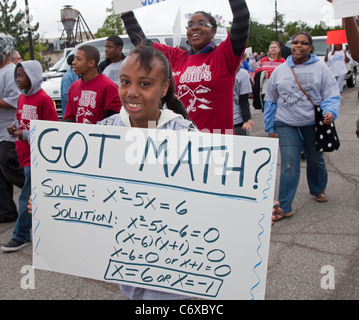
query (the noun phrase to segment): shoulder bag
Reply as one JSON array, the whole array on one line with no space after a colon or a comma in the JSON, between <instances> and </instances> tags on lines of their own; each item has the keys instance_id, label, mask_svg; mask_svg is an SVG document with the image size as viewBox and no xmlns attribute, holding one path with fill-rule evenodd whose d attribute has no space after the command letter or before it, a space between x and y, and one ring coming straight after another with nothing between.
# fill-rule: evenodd
<instances>
[{"instance_id":1,"label":"shoulder bag","mask_svg":"<svg viewBox=\"0 0 359 320\"><path fill-rule=\"evenodd\" d=\"M334 120L330 125L324 124L324 119L320 105L315 105L312 100L309 96L301 86L292 67L291 69L294 77L299 87L312 104L315 111L315 118L316 140L316 150L320 152L330 152L339 149L340 143L339 139L334 122Z\"/></svg>"}]
</instances>

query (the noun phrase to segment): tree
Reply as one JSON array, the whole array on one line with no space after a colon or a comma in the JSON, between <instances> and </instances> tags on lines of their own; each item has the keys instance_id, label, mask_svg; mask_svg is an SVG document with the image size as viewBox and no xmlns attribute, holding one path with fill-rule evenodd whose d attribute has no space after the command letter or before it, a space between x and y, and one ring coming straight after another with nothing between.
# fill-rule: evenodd
<instances>
[{"instance_id":1,"label":"tree","mask_svg":"<svg viewBox=\"0 0 359 320\"><path fill-rule=\"evenodd\" d=\"M3 33L8 34L14 37L18 42L24 36L25 30L21 27L21 23L25 18L25 12L21 11L14 13L17 5L16 0L9 4L9 0L0 0L0 18L1 22L0 27L0 32Z\"/></svg>"},{"instance_id":2,"label":"tree","mask_svg":"<svg viewBox=\"0 0 359 320\"><path fill-rule=\"evenodd\" d=\"M16 40L15 50L18 50L24 61L30 59L29 46L29 41L27 31L23 26L25 25L26 21L25 12L21 10L15 11L17 6L17 1L13 0L10 4L10 0L0 0L0 32L13 36ZM48 44L44 44L39 42L40 37L38 33L33 35L33 42L35 58L37 60L46 68L46 61L41 57L41 52L47 50ZM36 23L32 28L33 33L37 31L39 27L39 23Z\"/></svg>"},{"instance_id":3,"label":"tree","mask_svg":"<svg viewBox=\"0 0 359 320\"><path fill-rule=\"evenodd\" d=\"M266 25L262 24L261 24L257 21L251 18L250 22L250 26L249 39L247 47L252 47L253 52L265 52L268 50L270 42L274 40L275 40L275 31L274 31Z\"/></svg>"},{"instance_id":4,"label":"tree","mask_svg":"<svg viewBox=\"0 0 359 320\"><path fill-rule=\"evenodd\" d=\"M95 34L95 37L98 38L103 37L107 37L113 35L120 35L124 33L124 28L122 20L120 14L115 14L113 0L111 8L106 8L106 12L110 13L110 14L105 20L101 28L99 28Z\"/></svg>"}]
</instances>

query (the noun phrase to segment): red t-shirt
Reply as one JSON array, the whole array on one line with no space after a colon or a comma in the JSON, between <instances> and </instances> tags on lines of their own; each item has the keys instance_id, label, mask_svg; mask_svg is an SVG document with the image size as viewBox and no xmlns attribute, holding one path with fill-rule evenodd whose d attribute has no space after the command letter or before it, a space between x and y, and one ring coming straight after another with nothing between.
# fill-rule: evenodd
<instances>
[{"instance_id":1,"label":"red t-shirt","mask_svg":"<svg viewBox=\"0 0 359 320\"><path fill-rule=\"evenodd\" d=\"M58 121L57 113L53 102L51 98L47 95L43 89L41 89L34 94L27 96L23 94L19 95L17 112L16 116L19 123L19 128L22 130L30 130L30 120L39 120ZM30 166L31 163L30 158L30 146L27 140L20 140L15 142L20 166L24 167L26 166Z\"/></svg>"},{"instance_id":2,"label":"red t-shirt","mask_svg":"<svg viewBox=\"0 0 359 320\"><path fill-rule=\"evenodd\" d=\"M117 85L111 80L103 74L100 74L93 79L86 81L80 79L74 82L71 86L68 93L68 100L64 117L64 119L76 119L77 123L95 124L105 118L105 110L109 109L119 112L122 105L119 97Z\"/></svg>"},{"instance_id":3,"label":"red t-shirt","mask_svg":"<svg viewBox=\"0 0 359 320\"><path fill-rule=\"evenodd\" d=\"M281 58L276 60L272 60L268 57L263 57L258 64L257 69L256 67L255 73L259 72L260 71L267 71L268 73L268 79L269 79L272 73L275 69L275 68L286 61L284 58Z\"/></svg>"},{"instance_id":4,"label":"red t-shirt","mask_svg":"<svg viewBox=\"0 0 359 320\"><path fill-rule=\"evenodd\" d=\"M181 100L188 112L190 120L194 121L199 129L204 131L217 132L219 128L221 133L226 133L224 129L229 129L233 131L233 88L234 80L240 64L240 57L234 55L229 35L227 39L219 44L217 48L210 52L194 55L190 55L188 51L184 51L178 48L171 47L154 42L154 47L162 52L168 59L172 65L174 79L176 83L176 91L177 97Z\"/></svg>"}]
</instances>

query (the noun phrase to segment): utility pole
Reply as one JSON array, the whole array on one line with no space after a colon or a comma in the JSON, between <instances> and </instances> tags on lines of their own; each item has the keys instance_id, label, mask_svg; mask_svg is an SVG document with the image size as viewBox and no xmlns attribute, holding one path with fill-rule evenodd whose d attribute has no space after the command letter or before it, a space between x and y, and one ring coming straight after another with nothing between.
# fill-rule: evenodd
<instances>
[{"instance_id":1,"label":"utility pole","mask_svg":"<svg viewBox=\"0 0 359 320\"><path fill-rule=\"evenodd\" d=\"M28 34L29 42L30 56L31 60L33 60L35 59L34 55L34 51L32 37L32 33L30 23L30 18L28 2L29 1L25 0L25 5L26 21Z\"/></svg>"},{"instance_id":2,"label":"utility pole","mask_svg":"<svg viewBox=\"0 0 359 320\"><path fill-rule=\"evenodd\" d=\"M277 4L277 0L275 0L274 11L275 9L275 40L278 41L278 17Z\"/></svg>"}]
</instances>

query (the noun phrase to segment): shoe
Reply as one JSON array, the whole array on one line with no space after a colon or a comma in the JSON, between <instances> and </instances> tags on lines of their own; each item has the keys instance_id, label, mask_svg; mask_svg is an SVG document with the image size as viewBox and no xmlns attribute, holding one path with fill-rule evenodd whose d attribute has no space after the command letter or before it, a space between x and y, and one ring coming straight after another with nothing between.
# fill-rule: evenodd
<instances>
[{"instance_id":1,"label":"shoe","mask_svg":"<svg viewBox=\"0 0 359 320\"><path fill-rule=\"evenodd\" d=\"M26 246L31 243L29 242L25 242L12 238L9 242L1 247L1 250L7 252L13 252L17 251Z\"/></svg>"},{"instance_id":2,"label":"shoe","mask_svg":"<svg viewBox=\"0 0 359 320\"><path fill-rule=\"evenodd\" d=\"M318 202L324 202L328 201L328 200L325 194L325 190L322 190L316 197L315 195L315 200Z\"/></svg>"},{"instance_id":3,"label":"shoe","mask_svg":"<svg viewBox=\"0 0 359 320\"><path fill-rule=\"evenodd\" d=\"M274 217L274 222L277 222L285 218L293 217L291 216L293 215L292 212L289 212L285 214L282 212L277 212L279 213L275 213L273 214L275 218Z\"/></svg>"}]
</instances>

